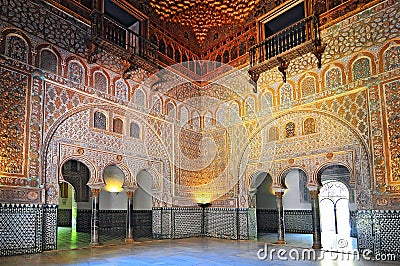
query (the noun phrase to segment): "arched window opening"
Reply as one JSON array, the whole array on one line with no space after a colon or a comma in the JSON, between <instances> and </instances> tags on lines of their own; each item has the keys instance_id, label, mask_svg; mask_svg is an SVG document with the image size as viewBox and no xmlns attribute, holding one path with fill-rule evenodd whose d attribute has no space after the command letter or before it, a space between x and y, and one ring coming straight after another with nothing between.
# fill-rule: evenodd
<instances>
[{"instance_id":1,"label":"arched window opening","mask_svg":"<svg viewBox=\"0 0 400 266\"><path fill-rule=\"evenodd\" d=\"M127 99L128 90L128 86L126 84L123 80L118 80L115 85L115 96L120 99L126 101Z\"/></svg>"},{"instance_id":2,"label":"arched window opening","mask_svg":"<svg viewBox=\"0 0 400 266\"><path fill-rule=\"evenodd\" d=\"M306 77L301 83L301 96L304 97L306 97L315 94L316 92L315 78L313 77Z\"/></svg>"},{"instance_id":3,"label":"arched window opening","mask_svg":"<svg viewBox=\"0 0 400 266\"><path fill-rule=\"evenodd\" d=\"M117 133L118 134L122 134L123 132L123 121L121 119L117 118L116 117L113 121L113 132Z\"/></svg>"},{"instance_id":4,"label":"arched window opening","mask_svg":"<svg viewBox=\"0 0 400 266\"><path fill-rule=\"evenodd\" d=\"M311 117L305 119L303 123L303 127L304 133L305 135L310 134L312 134L316 132L316 126L315 119Z\"/></svg>"},{"instance_id":5,"label":"arched window opening","mask_svg":"<svg viewBox=\"0 0 400 266\"><path fill-rule=\"evenodd\" d=\"M100 129L106 130L106 125L107 125L106 121L106 117L102 112L96 111L94 114L94 127Z\"/></svg>"},{"instance_id":6,"label":"arched window opening","mask_svg":"<svg viewBox=\"0 0 400 266\"><path fill-rule=\"evenodd\" d=\"M94 75L94 85L95 89L96 89L101 92L106 93L107 93L107 79L105 75L101 72L100 71L96 71Z\"/></svg>"},{"instance_id":7,"label":"arched window opening","mask_svg":"<svg viewBox=\"0 0 400 266\"><path fill-rule=\"evenodd\" d=\"M295 124L292 122L290 122L286 124L285 129L285 137L287 138L294 137L295 135Z\"/></svg>"},{"instance_id":8,"label":"arched window opening","mask_svg":"<svg viewBox=\"0 0 400 266\"><path fill-rule=\"evenodd\" d=\"M140 139L140 128L138 124L134 122L131 122L130 127L130 137L137 138L135 139Z\"/></svg>"},{"instance_id":9,"label":"arched window opening","mask_svg":"<svg viewBox=\"0 0 400 266\"><path fill-rule=\"evenodd\" d=\"M336 67L334 68L333 68L328 71L327 72L325 76L326 82L326 89L331 89L339 86L342 85L342 74L340 68Z\"/></svg>"},{"instance_id":10,"label":"arched window opening","mask_svg":"<svg viewBox=\"0 0 400 266\"><path fill-rule=\"evenodd\" d=\"M79 84L83 84L84 80L84 70L81 64L77 62L73 61L70 61L68 67L68 79L75 83Z\"/></svg>"},{"instance_id":11,"label":"arched window opening","mask_svg":"<svg viewBox=\"0 0 400 266\"><path fill-rule=\"evenodd\" d=\"M353 80L357 80L366 78L370 76L371 74L370 59L365 57L364 57L357 60L353 63Z\"/></svg>"},{"instance_id":12,"label":"arched window opening","mask_svg":"<svg viewBox=\"0 0 400 266\"><path fill-rule=\"evenodd\" d=\"M6 38L6 54L7 56L12 58L23 62L27 62L28 60L28 46L24 40L20 37L16 35L8 35Z\"/></svg>"},{"instance_id":13,"label":"arched window opening","mask_svg":"<svg viewBox=\"0 0 400 266\"><path fill-rule=\"evenodd\" d=\"M40 68L44 70L52 73L57 74L57 70L58 64L57 56L52 52L49 50L45 49L41 51L40 58Z\"/></svg>"}]
</instances>

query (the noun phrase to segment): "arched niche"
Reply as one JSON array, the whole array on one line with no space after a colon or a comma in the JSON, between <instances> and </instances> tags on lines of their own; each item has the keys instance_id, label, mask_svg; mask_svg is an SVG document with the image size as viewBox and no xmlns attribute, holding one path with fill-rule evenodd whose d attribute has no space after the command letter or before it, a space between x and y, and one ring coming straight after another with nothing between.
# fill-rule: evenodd
<instances>
[{"instance_id":1,"label":"arched niche","mask_svg":"<svg viewBox=\"0 0 400 266\"><path fill-rule=\"evenodd\" d=\"M257 210L261 210L268 209L276 210L276 198L273 190L272 187L273 182L271 177L269 173L263 172L256 174L252 188L255 192L255 201Z\"/></svg>"},{"instance_id":2,"label":"arched niche","mask_svg":"<svg viewBox=\"0 0 400 266\"><path fill-rule=\"evenodd\" d=\"M151 175L148 171L144 170L140 170L136 176L136 180L138 187L135 192L133 200L134 208L136 210L151 210L152 208L152 193L151 189L152 185L152 177Z\"/></svg>"},{"instance_id":3,"label":"arched niche","mask_svg":"<svg viewBox=\"0 0 400 266\"><path fill-rule=\"evenodd\" d=\"M304 170L299 168L289 168L284 171L281 175L281 179L282 185L286 188L285 192L283 196L283 200L284 208L288 210L307 210L311 209L311 203L309 193L307 186L307 176Z\"/></svg>"},{"instance_id":4,"label":"arched niche","mask_svg":"<svg viewBox=\"0 0 400 266\"><path fill-rule=\"evenodd\" d=\"M125 176L124 172L121 170L119 166L113 164L106 167L103 172L103 178L105 185L101 191L99 198L100 210L125 210L126 208L127 196L123 187Z\"/></svg>"}]
</instances>

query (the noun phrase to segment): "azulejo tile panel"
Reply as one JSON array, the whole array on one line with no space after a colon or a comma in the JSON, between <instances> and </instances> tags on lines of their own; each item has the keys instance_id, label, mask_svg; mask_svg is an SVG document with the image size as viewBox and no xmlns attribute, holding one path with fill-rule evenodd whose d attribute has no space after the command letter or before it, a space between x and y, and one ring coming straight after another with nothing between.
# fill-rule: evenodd
<instances>
[{"instance_id":1,"label":"azulejo tile panel","mask_svg":"<svg viewBox=\"0 0 400 266\"><path fill-rule=\"evenodd\" d=\"M6 204L0 203L0 255L3 256L33 253L37 253L43 251L43 206L36 204Z\"/></svg>"},{"instance_id":2,"label":"azulejo tile panel","mask_svg":"<svg viewBox=\"0 0 400 266\"><path fill-rule=\"evenodd\" d=\"M45 204L47 205L43 205L43 230L42 239L43 251L49 250L53 250L57 249L57 218L58 214L57 212L58 208L57 205L49 205Z\"/></svg>"}]
</instances>

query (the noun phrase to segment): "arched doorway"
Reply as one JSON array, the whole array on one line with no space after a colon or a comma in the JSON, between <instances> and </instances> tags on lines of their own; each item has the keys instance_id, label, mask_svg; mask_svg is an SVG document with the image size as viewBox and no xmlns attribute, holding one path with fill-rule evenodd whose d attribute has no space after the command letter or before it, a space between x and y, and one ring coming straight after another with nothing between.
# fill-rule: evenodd
<instances>
[{"instance_id":1,"label":"arched doorway","mask_svg":"<svg viewBox=\"0 0 400 266\"><path fill-rule=\"evenodd\" d=\"M352 228L351 216L352 210L355 210L354 195L354 190L349 186L350 174L348 169L341 165L332 165L320 170L322 187L320 190L319 197L321 224L321 230L322 244L323 248L330 250L351 250L356 249L356 239L352 237L354 232L355 228Z\"/></svg>"},{"instance_id":2,"label":"arched doorway","mask_svg":"<svg viewBox=\"0 0 400 266\"><path fill-rule=\"evenodd\" d=\"M286 240L287 243L303 247L310 247L313 242L312 238L313 228L312 221L311 198L309 190L307 186L308 181L306 173L301 168L290 168L283 172L281 178L282 182L286 188L282 198L284 209L284 213Z\"/></svg>"},{"instance_id":3,"label":"arched doorway","mask_svg":"<svg viewBox=\"0 0 400 266\"><path fill-rule=\"evenodd\" d=\"M90 242L90 222L89 227L85 227L85 222L90 215L90 191L88 186L86 185L90 177L90 171L86 165L76 160L68 160L62 165L61 172L63 181L59 183L60 189L58 206L57 225L57 247L59 250L64 249L72 249L88 245Z\"/></svg>"},{"instance_id":4,"label":"arched doorway","mask_svg":"<svg viewBox=\"0 0 400 266\"><path fill-rule=\"evenodd\" d=\"M77 208L76 195L75 189L70 183L66 182L59 182L60 189L59 198L58 211L57 218L58 232L62 235L70 234L72 242L76 237L76 230Z\"/></svg>"},{"instance_id":5,"label":"arched doorway","mask_svg":"<svg viewBox=\"0 0 400 266\"><path fill-rule=\"evenodd\" d=\"M133 205L134 209L133 213L134 229L134 239L148 239L152 238L152 190L151 192L152 184L152 177L150 173L146 170L142 170L137 173L136 180L138 187L135 192L133 199Z\"/></svg>"},{"instance_id":6,"label":"arched doorway","mask_svg":"<svg viewBox=\"0 0 400 266\"><path fill-rule=\"evenodd\" d=\"M264 239L266 240L270 238L272 239L276 238L277 226L277 220L278 220L276 208L276 198L274 192L272 188L272 178L268 173L262 172L257 175L251 189L255 194L255 203L257 219L257 234L258 239Z\"/></svg>"}]
</instances>

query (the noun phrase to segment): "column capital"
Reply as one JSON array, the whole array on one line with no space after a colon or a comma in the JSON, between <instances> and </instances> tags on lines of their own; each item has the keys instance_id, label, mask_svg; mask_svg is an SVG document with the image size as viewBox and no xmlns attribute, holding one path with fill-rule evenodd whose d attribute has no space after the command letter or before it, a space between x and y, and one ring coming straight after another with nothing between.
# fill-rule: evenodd
<instances>
[{"instance_id":1,"label":"column capital","mask_svg":"<svg viewBox=\"0 0 400 266\"><path fill-rule=\"evenodd\" d=\"M130 190L126 191L126 192L128 199L132 199L135 193L135 191Z\"/></svg>"},{"instance_id":2,"label":"column capital","mask_svg":"<svg viewBox=\"0 0 400 266\"><path fill-rule=\"evenodd\" d=\"M280 199L282 199L284 192L282 191L277 191L279 192L275 192L275 196Z\"/></svg>"},{"instance_id":3,"label":"column capital","mask_svg":"<svg viewBox=\"0 0 400 266\"><path fill-rule=\"evenodd\" d=\"M309 186L308 188L312 199L318 198L318 195L320 191L320 187L318 186Z\"/></svg>"},{"instance_id":4,"label":"column capital","mask_svg":"<svg viewBox=\"0 0 400 266\"><path fill-rule=\"evenodd\" d=\"M96 189L102 190L101 189L106 185L103 183L87 183L87 186L89 186L91 190Z\"/></svg>"},{"instance_id":5,"label":"column capital","mask_svg":"<svg viewBox=\"0 0 400 266\"><path fill-rule=\"evenodd\" d=\"M93 197L98 197L100 193L101 189L97 188L91 188L92 196Z\"/></svg>"},{"instance_id":6,"label":"column capital","mask_svg":"<svg viewBox=\"0 0 400 266\"><path fill-rule=\"evenodd\" d=\"M283 195L285 191L285 188L281 187L273 187L274 192L277 198L282 198Z\"/></svg>"},{"instance_id":7,"label":"column capital","mask_svg":"<svg viewBox=\"0 0 400 266\"><path fill-rule=\"evenodd\" d=\"M310 194L312 199L318 198L319 190L310 190Z\"/></svg>"}]
</instances>

